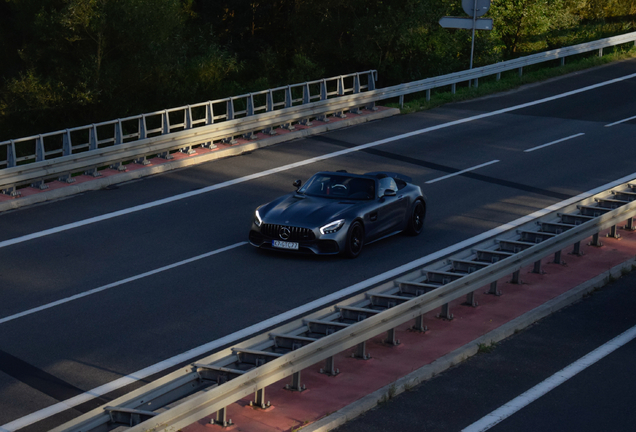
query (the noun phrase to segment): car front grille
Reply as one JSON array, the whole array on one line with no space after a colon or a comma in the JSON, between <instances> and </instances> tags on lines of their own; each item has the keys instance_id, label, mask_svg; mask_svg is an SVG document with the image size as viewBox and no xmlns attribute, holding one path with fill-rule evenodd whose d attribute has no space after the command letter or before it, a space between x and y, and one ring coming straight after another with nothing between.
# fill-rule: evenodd
<instances>
[{"instance_id":1,"label":"car front grille","mask_svg":"<svg viewBox=\"0 0 636 432\"><path fill-rule=\"evenodd\" d=\"M310 241L315 239L315 235L311 229L283 225L273 224L263 224L261 227L261 232L264 236L272 238L281 239L280 234L279 234L282 228L288 228L290 232L290 237L285 240L290 241L298 242L303 241Z\"/></svg>"}]
</instances>

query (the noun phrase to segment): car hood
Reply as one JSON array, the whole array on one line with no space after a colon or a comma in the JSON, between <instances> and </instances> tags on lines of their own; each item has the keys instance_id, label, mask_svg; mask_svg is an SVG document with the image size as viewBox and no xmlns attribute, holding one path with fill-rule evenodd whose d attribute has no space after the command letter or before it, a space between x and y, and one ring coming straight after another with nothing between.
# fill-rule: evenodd
<instances>
[{"instance_id":1,"label":"car hood","mask_svg":"<svg viewBox=\"0 0 636 432\"><path fill-rule=\"evenodd\" d=\"M350 201L315 197L292 194L284 196L261 207L259 211L265 223L276 224L314 228L319 227L336 219L342 217L343 213L355 206L358 203Z\"/></svg>"}]
</instances>

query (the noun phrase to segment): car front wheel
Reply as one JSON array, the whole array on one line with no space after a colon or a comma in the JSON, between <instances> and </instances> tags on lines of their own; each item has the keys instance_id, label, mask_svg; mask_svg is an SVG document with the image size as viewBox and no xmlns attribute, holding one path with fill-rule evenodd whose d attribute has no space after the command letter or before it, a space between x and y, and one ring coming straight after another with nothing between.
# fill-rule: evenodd
<instances>
[{"instance_id":1,"label":"car front wheel","mask_svg":"<svg viewBox=\"0 0 636 432\"><path fill-rule=\"evenodd\" d=\"M425 214L425 207L422 201L418 200L413 204L406 232L410 235L414 236L418 235L422 232L424 224Z\"/></svg>"},{"instance_id":2,"label":"car front wheel","mask_svg":"<svg viewBox=\"0 0 636 432\"><path fill-rule=\"evenodd\" d=\"M364 243L364 228L359 221L353 222L348 231L346 244L345 253L349 258L355 258L361 253Z\"/></svg>"}]
</instances>

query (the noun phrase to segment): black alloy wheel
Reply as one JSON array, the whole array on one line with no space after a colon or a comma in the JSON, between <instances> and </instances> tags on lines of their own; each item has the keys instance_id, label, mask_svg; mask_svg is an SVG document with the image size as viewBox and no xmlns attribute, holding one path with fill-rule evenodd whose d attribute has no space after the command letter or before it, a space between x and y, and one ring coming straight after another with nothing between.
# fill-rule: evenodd
<instances>
[{"instance_id":1,"label":"black alloy wheel","mask_svg":"<svg viewBox=\"0 0 636 432\"><path fill-rule=\"evenodd\" d=\"M362 225L359 221L354 221L350 227L348 232L345 253L350 258L355 258L361 253L364 243L364 229Z\"/></svg>"},{"instance_id":2,"label":"black alloy wheel","mask_svg":"<svg viewBox=\"0 0 636 432\"><path fill-rule=\"evenodd\" d=\"M425 207L422 201L417 200L413 205L410 218L408 223L407 234L414 236L419 235L423 230L425 215Z\"/></svg>"}]
</instances>

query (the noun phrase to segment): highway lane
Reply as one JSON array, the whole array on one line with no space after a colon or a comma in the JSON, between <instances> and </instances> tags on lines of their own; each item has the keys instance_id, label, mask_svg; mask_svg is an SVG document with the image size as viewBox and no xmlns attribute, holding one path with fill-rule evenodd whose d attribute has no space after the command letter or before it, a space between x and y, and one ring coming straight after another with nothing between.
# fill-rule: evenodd
<instances>
[{"instance_id":1,"label":"highway lane","mask_svg":"<svg viewBox=\"0 0 636 432\"><path fill-rule=\"evenodd\" d=\"M0 249L2 290L0 304L0 318L244 241L254 207L291 189L293 178L305 179L319 169L345 169L356 172L385 169L405 172L421 184L449 173L494 160L501 162L424 187L431 203L426 234L414 239L398 236L369 247L358 260L267 254L244 246L7 323L1 324L0 349L22 361L22 373L0 372L0 425L52 403L64 393L57 388L49 391L28 385L28 365L52 375L70 386L84 391L338 290L553 203L635 171L633 158L623 151L633 140L633 126L628 123L605 129L604 123L634 116L636 104L624 97L625 86L634 86L633 80L585 92L587 111L572 119L560 114L569 110L569 98L438 130L284 171L171 203ZM228 159L61 201L0 215L0 241L182 193L413 130L439 125L485 112L481 104L493 111L634 72L633 62L626 62L498 97L449 106L434 111L395 118L310 139L280 145L239 157ZM586 135L527 154L523 150L578 133ZM556 114L549 117L540 114L543 106ZM597 107L608 104L611 116Z\"/></svg>"}]
</instances>

